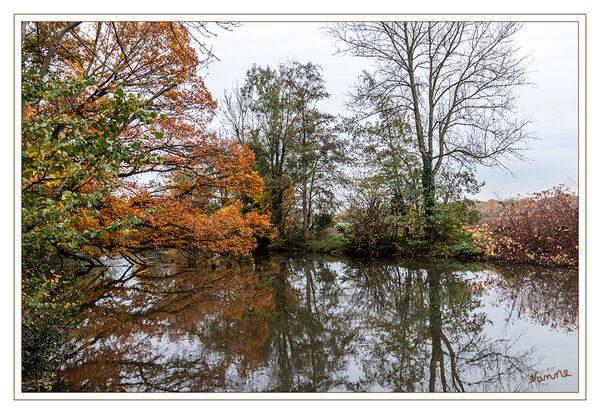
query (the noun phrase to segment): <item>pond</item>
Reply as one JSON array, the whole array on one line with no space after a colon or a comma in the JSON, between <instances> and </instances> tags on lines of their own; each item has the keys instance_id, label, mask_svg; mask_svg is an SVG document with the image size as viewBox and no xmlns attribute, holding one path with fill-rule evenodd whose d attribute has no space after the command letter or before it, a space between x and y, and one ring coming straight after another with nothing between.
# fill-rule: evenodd
<instances>
[{"instance_id":1,"label":"pond","mask_svg":"<svg viewBox=\"0 0 600 414\"><path fill-rule=\"evenodd\" d=\"M578 270L517 265L397 260L358 260L319 255L258 257L245 263L220 263L190 264L166 254L152 253L147 266L131 266L123 260L112 260L75 281L84 293L82 311L75 328L69 332L69 342L75 350L59 373L60 391L107 392L339 392L578 392Z\"/></svg>"}]
</instances>

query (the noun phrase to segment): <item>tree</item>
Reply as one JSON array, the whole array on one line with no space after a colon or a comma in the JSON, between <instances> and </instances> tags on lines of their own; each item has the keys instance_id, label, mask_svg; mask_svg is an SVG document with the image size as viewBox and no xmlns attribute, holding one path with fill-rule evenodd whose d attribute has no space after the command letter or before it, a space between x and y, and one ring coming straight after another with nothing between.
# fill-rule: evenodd
<instances>
[{"instance_id":1,"label":"tree","mask_svg":"<svg viewBox=\"0 0 600 414\"><path fill-rule=\"evenodd\" d=\"M331 197L332 176L336 169L336 163L343 159L342 145L331 125L335 117L317 109L319 102L328 97L320 71L320 67L311 63L302 64L296 61L280 64L277 69L253 66L247 73L243 87L236 87L230 92L225 92L220 117L222 125L241 142L248 145L257 155L256 168L265 181L273 222L283 237L287 234L289 213L298 193L301 204L303 236L306 241L309 237L309 230L315 205L324 198Z\"/></svg>"},{"instance_id":2,"label":"tree","mask_svg":"<svg viewBox=\"0 0 600 414\"><path fill-rule=\"evenodd\" d=\"M334 120L334 116L321 112L317 107L318 102L328 97L320 71L320 67L309 63L302 65L293 62L291 69L293 82L292 88L296 101L296 109L298 113L298 141L296 145L300 160L300 179L302 207L302 225L304 241L309 241L309 229L313 208L313 201L316 196L326 194L328 189L324 182L330 182L335 173L335 163L343 159L342 149L335 133L329 125Z\"/></svg>"},{"instance_id":3,"label":"tree","mask_svg":"<svg viewBox=\"0 0 600 414\"><path fill-rule=\"evenodd\" d=\"M422 194L427 220L427 234L432 237L435 200L435 178L448 160L454 160L471 169L478 165L502 167L505 157L521 158L529 136L526 127L528 121L516 117L516 87L526 84L526 57L519 57L514 36L521 26L512 22L354 22L333 24L328 27L328 33L339 41L339 52L372 59L376 66L371 82L365 83L358 93L363 99L390 100L398 119L408 119L415 138L415 150L419 155L422 168Z\"/></svg>"},{"instance_id":4,"label":"tree","mask_svg":"<svg viewBox=\"0 0 600 414\"><path fill-rule=\"evenodd\" d=\"M252 170L253 156L247 148L221 139L207 129L217 105L196 72L211 61L213 54L200 42L197 49L206 54L200 59L192 41L197 34L210 35L207 23L139 22L56 23L32 22L23 26L23 111L24 117L23 154L24 166L23 197L27 204L24 210L24 245L70 254L93 241L100 247L123 253L125 248L163 245L233 253L247 253L254 244L254 234L262 232L268 221L268 216L241 211L261 190L261 180ZM153 228L158 231L152 215L161 223L161 230L170 236L143 240L144 229ZM147 173L159 174L157 185L140 185L137 177ZM135 235L122 233L133 225L142 227ZM37 231L29 242L29 227ZM54 204L68 211L55 211ZM34 198L45 205L39 209ZM69 200L82 198L77 205ZM113 234L104 234L108 228Z\"/></svg>"},{"instance_id":5,"label":"tree","mask_svg":"<svg viewBox=\"0 0 600 414\"><path fill-rule=\"evenodd\" d=\"M355 154L355 165L376 185L385 189L391 199L393 214L398 214L408 206L420 206L422 191L422 167L415 137L411 132L410 125L399 118L393 100L372 96L364 97L359 91L350 104L355 115L343 119L342 128L351 136ZM477 193L482 184L475 179L473 172L463 164L449 158L440 168L435 185L436 202L445 204L461 200L464 193ZM362 79L365 88L368 83L372 87L375 81L371 76L365 75Z\"/></svg>"},{"instance_id":6,"label":"tree","mask_svg":"<svg viewBox=\"0 0 600 414\"><path fill-rule=\"evenodd\" d=\"M473 236L474 244L485 256L512 262L526 262L550 265L562 265L577 266L579 257L579 197L562 186L557 186L547 190L535 193L521 199L502 202L499 217L489 218L483 223L466 230Z\"/></svg>"},{"instance_id":7,"label":"tree","mask_svg":"<svg viewBox=\"0 0 600 414\"><path fill-rule=\"evenodd\" d=\"M151 155L140 151L139 141L125 142L118 133L122 122L134 116L141 122L150 122L155 117L147 104L117 88L112 99L104 100L97 113L83 118L64 111L65 103L69 102L78 89L88 86L90 82L77 80L61 81L49 74L44 81L40 82L40 72L33 68L23 72L22 169L21 183L22 251L22 364L24 389L52 389L52 369L60 365L60 356L64 354L63 330L67 325L66 318L77 296L73 290L63 288L68 281L64 273L46 264L48 257L57 253L81 256L83 247L107 233L132 226L136 222L133 217L124 215L92 227L84 225L85 220L96 220L100 214L100 206L118 186L117 171L122 164L152 161Z\"/></svg>"},{"instance_id":8,"label":"tree","mask_svg":"<svg viewBox=\"0 0 600 414\"><path fill-rule=\"evenodd\" d=\"M191 41L200 35L210 36L207 23L194 24L171 22L27 22L23 27L24 71L35 70L39 72L39 82L44 82L47 77L51 76L61 81L78 80L87 83L74 91L62 109L84 118L95 113L120 88L127 94L132 94L150 105L155 112L163 114L163 119L157 119L151 124L144 124L133 116L121 123L119 133L125 142L141 141L141 150L161 156L152 162L121 165L118 174L121 179L152 171L166 171L178 168L186 154L182 152L192 139L197 143L207 136L206 126L212 119L216 105L197 73L198 69L205 67L210 63L213 57L204 44L198 41L198 49L205 54L199 56Z\"/></svg>"},{"instance_id":9,"label":"tree","mask_svg":"<svg viewBox=\"0 0 600 414\"><path fill-rule=\"evenodd\" d=\"M398 118L392 101L374 97L367 100L357 94L351 105L355 115L344 119L343 128L352 139L355 170L355 182L361 183L352 187L350 207L355 209L364 189L371 188L376 190L381 201L390 208L385 212L387 223L387 236L396 237L397 247L412 249L409 245L413 245L416 239L426 239L423 201L422 167L414 135L410 133L410 125ZM457 216L451 212L474 210L464 197L465 193L477 194L482 184L477 181L472 170L456 160L449 159L441 167L437 174L435 185L436 216L435 221L436 241L447 242L449 234L453 232L458 236L464 223L454 220ZM350 216L354 221L363 219L356 216L357 211L350 211ZM373 77L365 76L363 82L374 82ZM376 108L375 115L369 114Z\"/></svg>"},{"instance_id":10,"label":"tree","mask_svg":"<svg viewBox=\"0 0 600 414\"><path fill-rule=\"evenodd\" d=\"M247 73L245 84L240 92L248 106L252 119L252 126L247 135L237 137L252 149L257 156L256 168L265 181L273 222L281 235L286 234L286 222L285 199L296 180L292 149L295 143L295 117L292 92L285 67L281 64L279 69L263 68L254 65Z\"/></svg>"},{"instance_id":11,"label":"tree","mask_svg":"<svg viewBox=\"0 0 600 414\"><path fill-rule=\"evenodd\" d=\"M93 219L100 214L100 206L118 186L117 173L121 165L147 162L151 158L140 149L139 140L127 143L117 134L122 122L133 116L150 123L153 114L148 109L148 105L118 90L112 100L105 100L97 114L83 118L64 113L61 108L63 102L71 98L73 91L80 87L81 82L62 83L46 82L42 89L35 86L35 82L27 83L30 77L36 78L36 72L25 72L23 96L26 104L22 128L22 241L24 265L38 259L40 254L61 252L66 253L81 253L80 247L106 232L134 224L130 217L122 216L100 226L88 227L81 224L86 219ZM34 105L40 107L39 111L30 110Z\"/></svg>"},{"instance_id":12,"label":"tree","mask_svg":"<svg viewBox=\"0 0 600 414\"><path fill-rule=\"evenodd\" d=\"M269 214L261 214L248 208L254 198L262 194L262 181L256 172L252 170L254 159L253 153L246 147L233 142L228 146L219 143L212 147L197 147L200 163L193 168L181 170L169 177L155 195L145 187L130 189L128 198L112 198L104 204L99 223L126 215L139 217L139 222L134 228L107 234L96 245L109 252L120 254L135 261L135 254L150 249L175 248L198 253L215 253L239 255L248 255L257 245L256 236L261 236L269 229Z\"/></svg>"}]
</instances>

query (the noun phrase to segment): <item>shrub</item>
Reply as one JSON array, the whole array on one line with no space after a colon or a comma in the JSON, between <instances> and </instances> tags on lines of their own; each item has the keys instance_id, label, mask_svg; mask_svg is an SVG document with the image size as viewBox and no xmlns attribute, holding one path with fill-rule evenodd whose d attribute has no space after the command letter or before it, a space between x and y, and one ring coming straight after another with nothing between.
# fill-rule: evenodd
<instances>
[{"instance_id":1,"label":"shrub","mask_svg":"<svg viewBox=\"0 0 600 414\"><path fill-rule=\"evenodd\" d=\"M23 270L22 301L22 382L24 391L31 391L52 390L54 372L59 365L67 351L64 339L64 331L70 325L69 321L77 307L77 294L75 290L69 288L70 282L69 277L58 274L43 266Z\"/></svg>"},{"instance_id":2,"label":"shrub","mask_svg":"<svg viewBox=\"0 0 600 414\"><path fill-rule=\"evenodd\" d=\"M578 196L568 191L561 185L503 206L500 217L480 225L468 227L467 231L471 232L475 244L486 257L506 260L514 262L525 262L556 265L578 265Z\"/></svg>"},{"instance_id":3,"label":"shrub","mask_svg":"<svg viewBox=\"0 0 600 414\"><path fill-rule=\"evenodd\" d=\"M398 221L399 233L397 239L396 246L400 254L411 256L449 256L472 257L479 254L472 242L471 237L463 228L466 223L476 223L480 216L475 207L474 201L467 200L435 205L434 230L434 237L432 241L427 239L424 232L424 225L425 219L424 212L420 211L415 207L409 209L406 214L400 217Z\"/></svg>"},{"instance_id":4,"label":"shrub","mask_svg":"<svg viewBox=\"0 0 600 414\"><path fill-rule=\"evenodd\" d=\"M285 235L283 236L280 234L275 238L270 241L269 248L275 250L302 250L304 247L304 237L301 226L295 225L291 225L288 229Z\"/></svg>"},{"instance_id":5,"label":"shrub","mask_svg":"<svg viewBox=\"0 0 600 414\"><path fill-rule=\"evenodd\" d=\"M314 217L313 222L313 226L314 230L318 233L322 233L323 232L328 228L333 226L334 222L333 216L330 214L319 214Z\"/></svg>"},{"instance_id":6,"label":"shrub","mask_svg":"<svg viewBox=\"0 0 600 414\"><path fill-rule=\"evenodd\" d=\"M467 258L474 258L480 255L480 251L472 242L466 241L462 241L453 245L449 246L448 250L450 256L454 257Z\"/></svg>"},{"instance_id":7,"label":"shrub","mask_svg":"<svg viewBox=\"0 0 600 414\"><path fill-rule=\"evenodd\" d=\"M350 250L362 254L376 255L381 246L385 246L394 245L389 232L395 219L390 214L390 208L382 193L373 189L369 189L359 193L354 200L347 216L348 225L345 231Z\"/></svg>"},{"instance_id":8,"label":"shrub","mask_svg":"<svg viewBox=\"0 0 600 414\"><path fill-rule=\"evenodd\" d=\"M474 224L480 219L481 215L477 210L473 201L464 199L466 200L445 204L440 204L436 205L435 216L435 229L436 241L447 243L451 243L459 240L464 233L463 226L466 224Z\"/></svg>"}]
</instances>

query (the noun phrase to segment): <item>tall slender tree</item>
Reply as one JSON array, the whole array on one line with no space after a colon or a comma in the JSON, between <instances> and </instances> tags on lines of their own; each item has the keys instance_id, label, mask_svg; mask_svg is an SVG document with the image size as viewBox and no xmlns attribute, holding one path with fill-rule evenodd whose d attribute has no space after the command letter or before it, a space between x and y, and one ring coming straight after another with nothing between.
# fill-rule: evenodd
<instances>
[{"instance_id":1,"label":"tall slender tree","mask_svg":"<svg viewBox=\"0 0 600 414\"><path fill-rule=\"evenodd\" d=\"M335 117L329 114L320 111L317 105L320 101L328 97L320 71L320 67L310 63L303 65L292 65L292 83L291 87L296 100L295 104L298 118L296 151L299 155L300 165L299 179L302 208L302 223L303 237L306 242L309 238L309 230L315 193L321 193L323 189L318 187L319 174L331 166L333 161L340 159L341 151L337 137L330 126Z\"/></svg>"},{"instance_id":2,"label":"tall slender tree","mask_svg":"<svg viewBox=\"0 0 600 414\"><path fill-rule=\"evenodd\" d=\"M243 87L236 87L230 92L225 92L223 99L224 104L220 112L221 123L228 132L253 149L257 157L256 167L265 182L268 193L273 222L282 236L287 233L287 220L290 208L296 199L300 199L303 235L307 241L315 204L320 199L331 194L330 189L337 162L343 158L343 149L332 125L335 117L320 110L319 103L328 96L319 66L311 63L302 64L296 61L281 63L277 69L254 66L248 71Z\"/></svg>"}]
</instances>

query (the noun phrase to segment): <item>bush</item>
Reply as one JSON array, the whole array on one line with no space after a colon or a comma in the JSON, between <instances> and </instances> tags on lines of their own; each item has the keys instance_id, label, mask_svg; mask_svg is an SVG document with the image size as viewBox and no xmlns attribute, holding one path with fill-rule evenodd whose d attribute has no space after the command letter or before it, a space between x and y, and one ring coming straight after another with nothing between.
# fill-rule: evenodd
<instances>
[{"instance_id":1,"label":"bush","mask_svg":"<svg viewBox=\"0 0 600 414\"><path fill-rule=\"evenodd\" d=\"M401 255L408 256L421 256L426 255L430 252L431 248L431 243L421 237L406 236L402 235L398 237L396 245L398 251Z\"/></svg>"},{"instance_id":2,"label":"bush","mask_svg":"<svg viewBox=\"0 0 600 414\"><path fill-rule=\"evenodd\" d=\"M525 262L556 265L578 265L578 196L568 191L562 186L558 186L504 206L499 218L477 226L473 226L466 228L472 235L475 244L486 257L506 260L514 262Z\"/></svg>"},{"instance_id":3,"label":"bush","mask_svg":"<svg viewBox=\"0 0 600 414\"><path fill-rule=\"evenodd\" d=\"M290 229L288 229L287 234L283 237L280 235L272 240L268 247L274 250L302 250L304 246L304 238L302 228L298 226L290 226Z\"/></svg>"},{"instance_id":4,"label":"bush","mask_svg":"<svg viewBox=\"0 0 600 414\"><path fill-rule=\"evenodd\" d=\"M316 232L320 234L321 234L328 228L333 226L334 222L333 216L330 214L319 214L314 217L313 222L313 227Z\"/></svg>"},{"instance_id":5,"label":"bush","mask_svg":"<svg viewBox=\"0 0 600 414\"><path fill-rule=\"evenodd\" d=\"M477 210L473 201L469 200L464 200L460 202L455 202L448 204L440 204L436 205L435 216L435 237L437 242L452 243L459 240L464 233L463 225L468 224L474 224L480 219L481 215Z\"/></svg>"},{"instance_id":6,"label":"bush","mask_svg":"<svg viewBox=\"0 0 600 414\"><path fill-rule=\"evenodd\" d=\"M478 255L478 251L473 244L470 236L463 228L466 223L476 223L480 216L474 204L470 199L446 204L439 204L435 205L434 230L434 236L432 242L426 239L424 231L425 214L416 208L409 209L405 215L399 218L398 223L399 233L396 244L399 253L408 256L442 256L473 257Z\"/></svg>"},{"instance_id":7,"label":"bush","mask_svg":"<svg viewBox=\"0 0 600 414\"><path fill-rule=\"evenodd\" d=\"M65 277L45 268L23 269L22 302L22 383L23 391L52 391L54 372L62 361L67 350L64 339L64 331L70 325L69 321L77 307L77 295L74 290L68 288L70 281Z\"/></svg>"},{"instance_id":8,"label":"bush","mask_svg":"<svg viewBox=\"0 0 600 414\"><path fill-rule=\"evenodd\" d=\"M450 246L449 246L448 250L450 256L454 257L467 258L471 259L480 256L480 251L472 242L468 241L462 241L458 243Z\"/></svg>"},{"instance_id":9,"label":"bush","mask_svg":"<svg viewBox=\"0 0 600 414\"><path fill-rule=\"evenodd\" d=\"M345 230L345 234L348 240L349 248L356 253L374 255L378 254L381 247L384 246L388 247L394 243L390 238L390 231L394 222L394 217L391 216L390 208L382 193L376 190L370 189L359 193L354 200L347 216L348 225Z\"/></svg>"}]
</instances>

